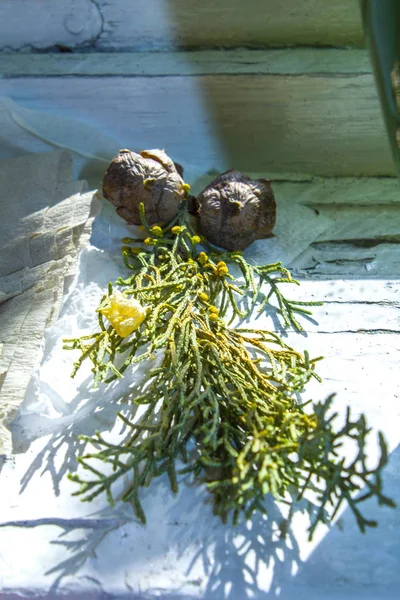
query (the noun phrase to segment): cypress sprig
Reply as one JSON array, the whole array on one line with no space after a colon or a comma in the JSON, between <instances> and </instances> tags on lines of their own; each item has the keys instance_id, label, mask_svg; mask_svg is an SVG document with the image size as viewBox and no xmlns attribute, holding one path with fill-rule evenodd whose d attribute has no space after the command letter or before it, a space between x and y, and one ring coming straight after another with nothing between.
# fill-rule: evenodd
<instances>
[{"instance_id":1,"label":"cypress sprig","mask_svg":"<svg viewBox=\"0 0 400 600\"><path fill-rule=\"evenodd\" d=\"M317 378L315 360L292 349L276 332L229 326L234 319L243 319L264 308L273 298L283 326L302 330L296 316L310 314L309 307L318 304L287 300L280 290L281 284L298 284L280 263L262 266L250 265L239 252L218 252L206 244L192 229L184 211L166 228L147 226L142 205L143 226L149 236L144 240L124 239L123 258L130 275L117 281L118 290L147 308L147 316L141 325L127 337L121 338L100 312L113 296L114 288L110 286L98 309L100 332L66 341L66 348L80 351L72 376L85 360L91 360L95 383L109 382L119 377L132 365L142 361L149 361L148 377L143 391L132 397L132 409L129 415L119 415L126 427L125 439L113 445L99 433L82 438L95 449L77 459L91 478L74 474L69 477L80 485L76 493L88 502L103 492L113 504L113 484L125 474L131 474L131 482L122 499L131 503L138 518L145 522L145 513L139 498L140 488L149 486L153 478L167 472L172 491L178 491L178 473L193 473L196 480L206 485L213 500L214 512L225 521L231 516L235 523L242 512L249 519L255 510L265 511L264 498L269 492L277 499L293 504L304 497L312 496L310 538L318 524L335 517L344 500L348 502L362 531L376 523L363 518L357 506L360 500L375 496L381 504L394 505L383 495L381 473L388 459L384 436L379 437L381 456L375 469L367 468L365 456L369 431L363 417L352 422L349 411L344 426L335 430L331 406L332 398L307 408L297 400L311 378ZM359 452L349 465L337 450L346 439L355 440ZM159 348L165 350L161 367L151 368L151 362ZM134 406L140 404L146 407L140 419L135 418ZM93 467L99 460L109 466L105 473ZM243 282L236 280L229 269L239 268ZM355 500L354 494L366 485L367 493Z\"/></svg>"}]
</instances>

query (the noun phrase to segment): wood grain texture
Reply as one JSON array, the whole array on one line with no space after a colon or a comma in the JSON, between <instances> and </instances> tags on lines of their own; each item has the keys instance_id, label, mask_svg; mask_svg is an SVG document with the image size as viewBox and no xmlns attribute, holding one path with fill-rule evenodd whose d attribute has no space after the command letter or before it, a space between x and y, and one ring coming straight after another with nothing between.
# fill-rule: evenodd
<instances>
[{"instance_id":1,"label":"wood grain texture","mask_svg":"<svg viewBox=\"0 0 400 600\"><path fill-rule=\"evenodd\" d=\"M3 49L34 51L60 46L74 50L84 47L93 50L160 50L182 48L235 46L270 46L289 45L360 46L364 42L358 0L267 0L222 0L218 2L211 0L116 0L2 0L0 7L0 44Z\"/></svg>"},{"instance_id":2,"label":"wood grain texture","mask_svg":"<svg viewBox=\"0 0 400 600\"><path fill-rule=\"evenodd\" d=\"M388 175L394 173L372 75L362 75L351 77L300 76L296 77L268 76L253 77L244 75L230 78L218 77L205 78L202 82L206 103L213 115L216 130L231 164L236 165L245 170L251 169L253 164L264 165L274 171L284 170L296 172L341 176L352 175Z\"/></svg>"},{"instance_id":3,"label":"wood grain texture","mask_svg":"<svg viewBox=\"0 0 400 600\"><path fill-rule=\"evenodd\" d=\"M332 225L323 233L304 251L294 260L292 266L298 275L318 279L380 279L393 280L396 286L400 277L399 253L400 245L400 207L398 191L394 197L396 203L386 205L368 206L343 204L337 205L321 204L318 209L322 215L331 219ZM389 323L390 319L383 316L384 310L382 307L382 329L399 331L399 327L391 327ZM375 296L371 301L379 302ZM397 303L395 314L399 309Z\"/></svg>"},{"instance_id":4,"label":"wood grain texture","mask_svg":"<svg viewBox=\"0 0 400 600\"><path fill-rule=\"evenodd\" d=\"M0 50L32 52L60 46L73 48L77 47L94 46L102 30L103 20L100 9L93 0L3 0L0 4Z\"/></svg>"},{"instance_id":5,"label":"wood grain texture","mask_svg":"<svg viewBox=\"0 0 400 600\"><path fill-rule=\"evenodd\" d=\"M355 76L362 74L372 74L369 53L363 49L354 49L350 50L336 49L299 48L269 50L235 48L231 49L182 51L148 52L54 53L26 54L22 53L0 54L0 72L3 77L60 76L79 76L83 77L100 76L153 76L232 75L236 74L257 75L305 75Z\"/></svg>"},{"instance_id":6,"label":"wood grain texture","mask_svg":"<svg viewBox=\"0 0 400 600\"><path fill-rule=\"evenodd\" d=\"M99 38L98 47L105 49L154 49L175 47L188 48L222 46L251 46L308 45L339 46L362 45L363 37L358 0L246 0L221 0L217 2L212 0L137 0L100 0L99 4L106 25Z\"/></svg>"},{"instance_id":7,"label":"wood grain texture","mask_svg":"<svg viewBox=\"0 0 400 600\"><path fill-rule=\"evenodd\" d=\"M234 168L245 171L308 173L328 176L379 175L394 175L394 170L372 75L360 74L355 77L299 74L295 76L235 74L230 75L127 77L90 77L48 78L40 77L4 79L0 81L0 94L9 96L27 108L64 115L87 122L113 135L122 147L165 147L175 159L195 166L201 172Z\"/></svg>"},{"instance_id":8,"label":"wood grain texture","mask_svg":"<svg viewBox=\"0 0 400 600\"><path fill-rule=\"evenodd\" d=\"M281 199L296 201L315 209L322 218L329 219L330 224L321 234L317 235L309 246L298 254L290 266L299 278L320 280L314 287L310 282L300 287L302 299L306 300L306 295L316 300L332 301L339 289L331 287L335 280L340 280L340 301L345 301L350 297L357 303L376 303L382 307L394 302L397 313L400 305L398 301L400 273L400 266L398 258L400 249L400 185L398 179L331 179L300 183L290 182L272 182L278 205ZM382 308L382 329L400 329L397 327L391 328L388 324ZM314 293L314 289L323 294L318 298ZM370 282L377 279L376 285Z\"/></svg>"},{"instance_id":9,"label":"wood grain texture","mask_svg":"<svg viewBox=\"0 0 400 600\"><path fill-rule=\"evenodd\" d=\"M335 208L350 208L374 206L378 212L382 206L389 207L400 202L400 180L395 178L365 178L361 177L353 178L342 177L338 178L320 179L315 178L308 183L304 181L286 181L274 182L274 188L279 189L282 194L296 198L298 202L322 211L326 208L332 212Z\"/></svg>"}]
</instances>

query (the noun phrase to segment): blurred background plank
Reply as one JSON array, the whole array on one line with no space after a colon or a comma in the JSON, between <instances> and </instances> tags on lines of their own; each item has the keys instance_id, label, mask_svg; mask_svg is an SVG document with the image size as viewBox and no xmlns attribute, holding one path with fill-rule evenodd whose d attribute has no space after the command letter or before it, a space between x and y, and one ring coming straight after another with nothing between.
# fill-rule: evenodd
<instances>
[{"instance_id":1,"label":"blurred background plank","mask_svg":"<svg viewBox=\"0 0 400 600\"><path fill-rule=\"evenodd\" d=\"M85 48L91 50L161 50L177 48L244 46L318 45L327 46L361 46L363 42L362 25L358 0L229 0L145 0L3 0L0 4L0 43L2 48L14 51L32 51L58 48L74 50Z\"/></svg>"},{"instance_id":2,"label":"blurred background plank","mask_svg":"<svg viewBox=\"0 0 400 600\"><path fill-rule=\"evenodd\" d=\"M227 50L204 49L187 52L183 51L148 52L82 53L38 53L34 54L18 53L0 53L0 72L3 77L56 76L119 76L203 75L214 75L219 74L228 75L241 74L254 75L267 74L299 76L304 74L325 75L349 75L372 74L368 51L361 49L355 49L348 51L341 49L322 49L297 47L288 49L248 49L238 48Z\"/></svg>"}]
</instances>

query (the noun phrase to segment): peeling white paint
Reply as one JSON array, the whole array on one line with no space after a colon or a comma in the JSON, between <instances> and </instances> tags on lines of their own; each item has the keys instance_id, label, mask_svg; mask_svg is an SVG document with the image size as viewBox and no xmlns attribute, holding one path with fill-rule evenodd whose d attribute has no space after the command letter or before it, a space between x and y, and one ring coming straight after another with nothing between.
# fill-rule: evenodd
<instances>
[{"instance_id":1,"label":"peeling white paint","mask_svg":"<svg viewBox=\"0 0 400 600\"><path fill-rule=\"evenodd\" d=\"M361 45L363 37L358 3L344 0L302 0L293 5L293 0L233 0L221 4L211 0L94 0L0 0L0 47L16 50L31 50L47 48L60 44L76 49L83 44L90 44L94 50L160 50L191 47L200 47L282 45L321 45L342 46Z\"/></svg>"},{"instance_id":2,"label":"peeling white paint","mask_svg":"<svg viewBox=\"0 0 400 600\"><path fill-rule=\"evenodd\" d=\"M101 33L103 21L99 6L92 0L3 0L0 4L0 48L9 51L20 51L41 50L54 47L58 45L74 48L93 43Z\"/></svg>"}]
</instances>

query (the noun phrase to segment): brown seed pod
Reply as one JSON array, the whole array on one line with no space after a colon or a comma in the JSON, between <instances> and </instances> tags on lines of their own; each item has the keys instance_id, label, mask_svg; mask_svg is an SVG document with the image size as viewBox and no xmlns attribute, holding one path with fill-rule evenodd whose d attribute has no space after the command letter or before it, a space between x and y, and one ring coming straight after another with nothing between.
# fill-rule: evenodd
<instances>
[{"instance_id":1,"label":"brown seed pod","mask_svg":"<svg viewBox=\"0 0 400 600\"><path fill-rule=\"evenodd\" d=\"M103 180L103 196L115 206L118 214L129 223L137 225L141 224L139 208L140 203L144 204L146 218L150 226L156 223L166 223L175 217L189 187L185 184L174 163L163 150L145 150L138 154L129 150L121 150L108 167Z\"/></svg>"},{"instance_id":2,"label":"brown seed pod","mask_svg":"<svg viewBox=\"0 0 400 600\"><path fill-rule=\"evenodd\" d=\"M200 193L196 201L196 208L198 227L201 233L212 243L228 250L242 250L249 246L255 240L271 236L276 218L276 204L270 180L264 179L252 180L234 169L220 175Z\"/></svg>"}]
</instances>

